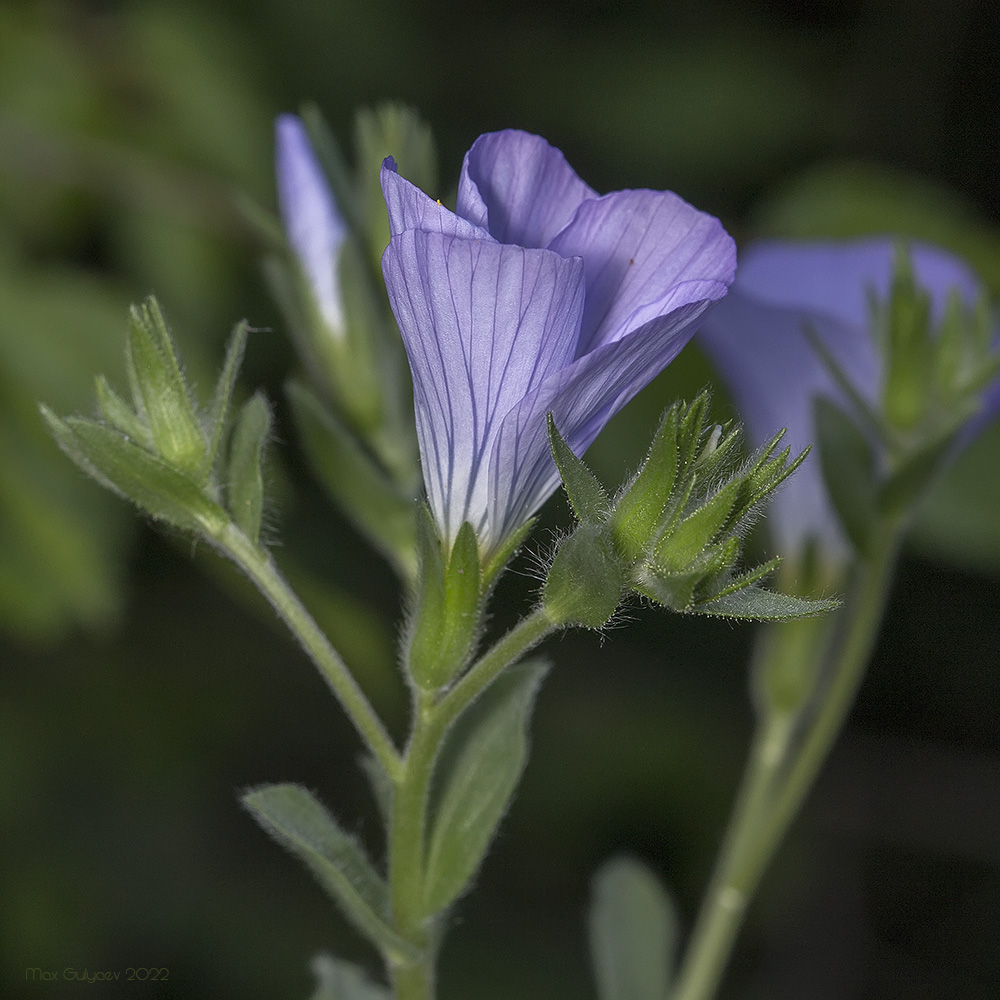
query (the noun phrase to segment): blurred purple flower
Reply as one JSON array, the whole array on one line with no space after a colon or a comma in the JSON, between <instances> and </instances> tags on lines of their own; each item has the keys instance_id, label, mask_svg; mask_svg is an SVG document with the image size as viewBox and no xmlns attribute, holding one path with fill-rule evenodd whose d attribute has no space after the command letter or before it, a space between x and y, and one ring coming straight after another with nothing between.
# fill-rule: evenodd
<instances>
[{"instance_id":1,"label":"blurred purple flower","mask_svg":"<svg viewBox=\"0 0 1000 1000\"><path fill-rule=\"evenodd\" d=\"M283 114L275 121L276 167L279 209L289 243L299 259L312 291L322 318L333 334L340 335L345 327L338 271L339 255L347 230L310 143L307 132L301 120L293 115Z\"/></svg>"},{"instance_id":2,"label":"blurred purple flower","mask_svg":"<svg viewBox=\"0 0 1000 1000\"><path fill-rule=\"evenodd\" d=\"M761 242L742 251L738 276L728 297L703 323L697 343L715 363L728 388L754 445L762 445L781 427L787 427L785 442L796 452L815 442L812 401L819 395L851 409L803 332L808 324L864 399L878 411L884 364L871 335L871 295L881 302L888 298L893 278L897 243L887 238L844 243L805 243ZM825 560L837 565L852 555L826 493L818 454L813 452L776 495L768 521L780 551L789 556L801 553L807 541L815 540ZM977 303L983 287L964 263L943 251L923 244L909 248L915 281L929 293L933 320L939 322L953 289L968 307ZM992 387L986 409L1000 405L1000 386Z\"/></svg>"},{"instance_id":3,"label":"blurred purple flower","mask_svg":"<svg viewBox=\"0 0 1000 1000\"><path fill-rule=\"evenodd\" d=\"M413 373L418 434L428 500L443 536L450 541L468 519L488 554L529 518L553 491L559 482L547 441L546 414L551 411L561 433L578 455L588 447L608 421L677 355L693 333L692 324L712 302L724 296L735 269L735 246L717 219L697 211L673 193L631 189L600 196L578 178L561 153L538 136L511 130L481 136L466 155L459 184L456 215L400 177L391 158L383 166L382 183L389 212L391 240L383 258L383 272Z\"/></svg>"}]
</instances>

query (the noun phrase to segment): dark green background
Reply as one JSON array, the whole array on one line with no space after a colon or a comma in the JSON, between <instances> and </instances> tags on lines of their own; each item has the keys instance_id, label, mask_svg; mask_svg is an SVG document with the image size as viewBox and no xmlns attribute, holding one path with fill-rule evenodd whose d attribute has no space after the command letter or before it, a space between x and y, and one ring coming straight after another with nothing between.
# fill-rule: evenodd
<instances>
[{"instance_id":1,"label":"dark green background","mask_svg":"<svg viewBox=\"0 0 1000 1000\"><path fill-rule=\"evenodd\" d=\"M44 436L34 404L44 398L59 412L90 411L94 372L119 384L126 305L155 290L173 320L195 382L208 388L231 322L246 315L254 326L243 387L265 386L279 409L270 524L280 559L301 581L378 704L401 730L405 710L394 662L396 593L390 576L332 512L302 466L279 394L294 361L257 267L260 248L232 198L239 191L272 209L271 118L313 98L345 139L357 105L395 98L414 104L436 130L446 195L464 151L479 132L510 125L544 133L595 188L668 187L721 218L741 243L754 235L835 236L891 231L937 240L965 254L999 292L997 8L993 3L891 0L873 2L493 5L362 0L286 3L5 2L0 7L0 898L3 996L305 998L312 988L305 961L320 948L375 962L302 871L265 838L235 804L238 790L261 780L300 780L378 852L380 827L354 765L358 744L313 670L259 601L210 554L154 531L79 475ZM1000 992L998 680L1000 583L1000 438L994 429L942 484L901 567L874 663L847 731L751 912L723 994L730 998L988 998ZM474 894L458 908L442 961L442 1000L592 997L583 920L591 872L614 851L634 851L659 871L690 921L717 846L750 730L744 669L753 629L667 616L635 606L607 635L571 634L548 645L556 665L541 695L528 773ZM610 484L637 458L663 404L712 378L691 350L602 437L591 456ZM166 984L26 984L25 968L169 968ZM499 591L501 623L536 584L523 556ZM559 498L547 508L547 526L567 521Z\"/></svg>"}]
</instances>

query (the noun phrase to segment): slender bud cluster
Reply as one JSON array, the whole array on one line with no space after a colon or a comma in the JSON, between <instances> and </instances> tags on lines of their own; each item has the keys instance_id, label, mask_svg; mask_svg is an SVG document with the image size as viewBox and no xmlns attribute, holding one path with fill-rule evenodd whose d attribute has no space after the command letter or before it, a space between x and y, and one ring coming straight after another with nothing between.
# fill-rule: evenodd
<instances>
[{"instance_id":1,"label":"slender bud cluster","mask_svg":"<svg viewBox=\"0 0 1000 1000\"><path fill-rule=\"evenodd\" d=\"M351 169L337 141L315 108L305 108L302 118L282 114L276 124L276 167L279 205L284 234L264 264L268 279L305 363L305 375L289 381L288 396L300 441L324 488L352 521L391 562L401 577L412 584L416 571L413 501L421 489L411 395L402 344L382 288L379 261L390 237L378 173L384 158L394 152L423 183L436 186L436 159L429 129L412 111L396 105L359 112L356 124L356 169Z\"/></svg>"},{"instance_id":2,"label":"slender bud cluster","mask_svg":"<svg viewBox=\"0 0 1000 1000\"><path fill-rule=\"evenodd\" d=\"M816 615L836 606L836 602L788 597L762 589L760 582L779 565L776 558L746 571L741 564L742 539L764 501L799 466L806 453L792 459L788 448L778 452L782 431L748 463L737 459L741 429L707 424L708 396L702 393L691 405L677 403L665 413L643 466L612 501L593 474L563 441L550 417L549 429L552 452L580 527L559 545L543 591L543 604L552 620L598 627L606 623L629 590L676 612L766 620L784 620Z\"/></svg>"},{"instance_id":3,"label":"slender bud cluster","mask_svg":"<svg viewBox=\"0 0 1000 1000\"><path fill-rule=\"evenodd\" d=\"M103 376L96 378L99 420L74 417L58 418L44 406L41 411L63 450L85 471L153 516L183 530L214 538L233 521L256 546L259 540L263 504L262 449L270 431L270 410L262 395L253 395L236 416L226 449L221 448L230 423L230 400L249 331L245 322L235 326L209 411L200 415L183 374L171 336L155 298L131 310L126 355L127 370L132 399L131 406L114 391Z\"/></svg>"},{"instance_id":4,"label":"slender bud cluster","mask_svg":"<svg viewBox=\"0 0 1000 1000\"><path fill-rule=\"evenodd\" d=\"M825 486L844 531L862 556L870 551L877 527L884 520L906 519L945 460L993 414L983 410L984 392L1000 373L1000 354L996 354L989 310L985 298L971 308L953 288L939 319L936 323L930 293L916 281L911 260L905 252L898 251L889 296L883 301L873 301L871 329L882 366L880 399L868 401L816 334L807 330L811 342L826 369L846 397L846 407L823 397L814 401L814 417Z\"/></svg>"}]
</instances>

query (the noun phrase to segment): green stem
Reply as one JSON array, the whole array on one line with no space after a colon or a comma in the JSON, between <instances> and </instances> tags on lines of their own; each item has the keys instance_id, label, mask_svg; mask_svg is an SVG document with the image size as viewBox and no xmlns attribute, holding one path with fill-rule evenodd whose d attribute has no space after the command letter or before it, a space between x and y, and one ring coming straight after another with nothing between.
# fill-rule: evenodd
<instances>
[{"instance_id":1,"label":"green stem","mask_svg":"<svg viewBox=\"0 0 1000 1000\"><path fill-rule=\"evenodd\" d=\"M395 779L403 768L400 756L386 730L358 684L337 652L280 573L269 556L258 548L234 524L227 524L215 539L224 552L242 569L268 600L313 661L361 736L367 747L391 778Z\"/></svg>"},{"instance_id":2,"label":"green stem","mask_svg":"<svg viewBox=\"0 0 1000 1000\"><path fill-rule=\"evenodd\" d=\"M391 971L397 1000L431 1000L434 995L434 955L430 915L425 912L423 892L425 843L429 797L434 764L446 727L430 696L419 691L415 698L413 726L402 773L396 784L389 838L389 877L395 927L400 934L421 948L422 955L417 961L395 965Z\"/></svg>"},{"instance_id":3,"label":"green stem","mask_svg":"<svg viewBox=\"0 0 1000 1000\"><path fill-rule=\"evenodd\" d=\"M765 708L723 846L672 992L672 1000L709 1000L715 995L749 902L777 848L794 819L844 723L867 667L885 607L901 534L897 525L886 525L874 552L859 566L837 628L823 633L827 641L816 652L820 668L817 677L829 676L829 683L819 692L820 703L807 699L794 714Z\"/></svg>"},{"instance_id":4,"label":"green stem","mask_svg":"<svg viewBox=\"0 0 1000 1000\"><path fill-rule=\"evenodd\" d=\"M481 657L444 697L437 708L446 715L449 724L495 679L498 674L553 632L563 627L563 623L552 620L544 610L540 608L528 615L495 644L490 650Z\"/></svg>"},{"instance_id":5,"label":"green stem","mask_svg":"<svg viewBox=\"0 0 1000 1000\"><path fill-rule=\"evenodd\" d=\"M774 782L787 750L791 729L788 717L773 715L769 724L757 730L737 801L727 829L726 836L672 995L673 1000L703 1000L714 995L743 919L753 888L753 877L744 862L748 837L755 835L766 817Z\"/></svg>"},{"instance_id":6,"label":"green stem","mask_svg":"<svg viewBox=\"0 0 1000 1000\"><path fill-rule=\"evenodd\" d=\"M841 629L833 634L834 657L827 660L835 665L819 711L808 728L775 795L762 842L763 852L758 863L762 869L796 816L841 730L854 701L870 660L887 601L902 534L896 525L886 525L881 540L869 560L860 567Z\"/></svg>"},{"instance_id":7,"label":"green stem","mask_svg":"<svg viewBox=\"0 0 1000 1000\"><path fill-rule=\"evenodd\" d=\"M395 964L391 971L396 1000L430 1000L434 997L435 921L438 914L427 913L424 897L424 869L429 797L436 758L448 729L461 713L498 675L558 626L540 611L528 616L492 647L441 700L437 701L431 693L419 692L415 695L412 732L400 773L397 777L389 836L389 876L395 926L396 931L421 949L421 957L413 962Z\"/></svg>"}]
</instances>

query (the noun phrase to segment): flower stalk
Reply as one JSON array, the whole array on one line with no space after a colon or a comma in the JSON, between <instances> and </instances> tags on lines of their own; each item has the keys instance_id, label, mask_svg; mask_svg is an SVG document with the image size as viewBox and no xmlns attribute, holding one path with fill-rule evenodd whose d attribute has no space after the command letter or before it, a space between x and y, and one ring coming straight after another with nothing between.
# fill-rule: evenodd
<instances>
[{"instance_id":1,"label":"flower stalk","mask_svg":"<svg viewBox=\"0 0 1000 1000\"><path fill-rule=\"evenodd\" d=\"M710 1000L716 994L749 903L761 879L803 803L845 722L867 668L885 607L902 532L898 526L886 525L881 544L871 558L858 565L843 608L832 630L823 623L811 635L817 641L808 654L821 667L817 674L818 685L790 711L774 711L765 706L760 715L742 785L711 880L671 993L671 1000ZM764 641L759 648L758 675L769 670L768 655L782 656L777 644ZM771 629L800 628L813 622L772 625Z\"/></svg>"}]
</instances>

